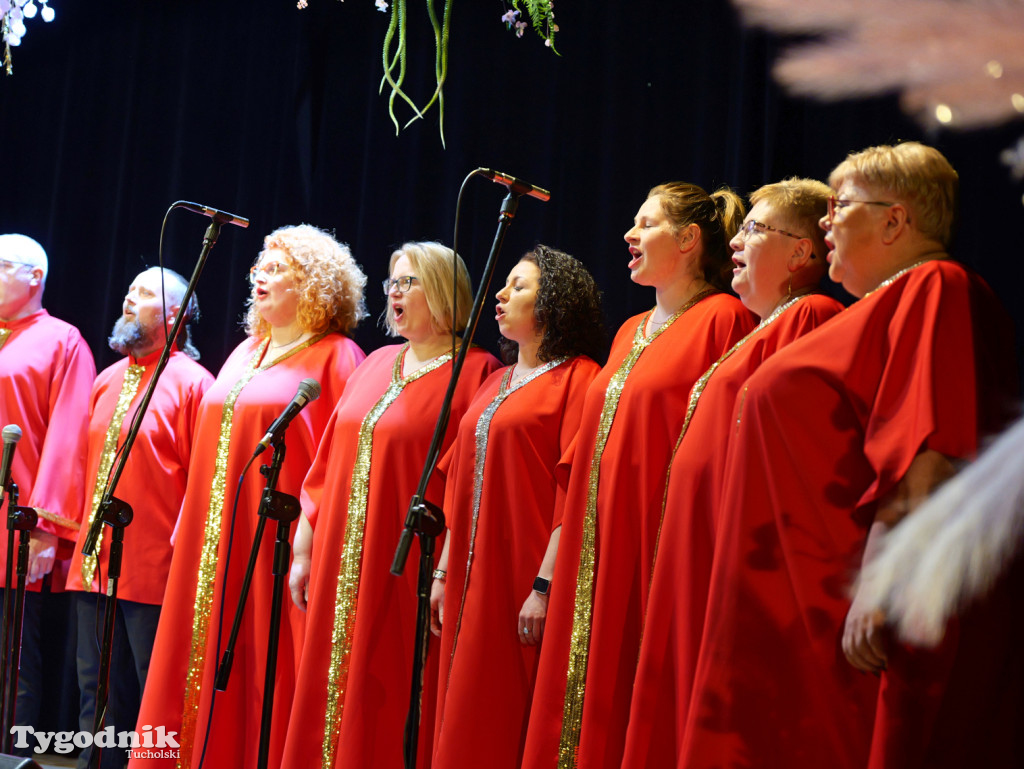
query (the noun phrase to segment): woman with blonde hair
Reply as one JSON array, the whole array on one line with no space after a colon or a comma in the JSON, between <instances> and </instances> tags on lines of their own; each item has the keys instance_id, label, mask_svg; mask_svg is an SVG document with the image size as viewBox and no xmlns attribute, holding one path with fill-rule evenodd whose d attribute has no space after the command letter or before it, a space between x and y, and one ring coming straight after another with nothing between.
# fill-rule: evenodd
<instances>
[{"instance_id":1,"label":"woman with blonde hair","mask_svg":"<svg viewBox=\"0 0 1024 769\"><path fill-rule=\"evenodd\" d=\"M694 381L722 354L753 327L753 317L736 298L724 293L730 253L728 246L744 217L744 205L737 194L725 188L710 195L696 185L679 182L653 187L624 237L629 247L631 280L655 290L655 308L625 322L615 337L608 361L587 390L577 439L563 461L572 465L563 510L555 517L556 558L547 609L537 681L525 748L524 767L549 767L594 761L615 764L621 759L629 702L641 636L669 461L685 415L687 394ZM534 631L535 614L524 622L524 631Z\"/></svg>"},{"instance_id":2,"label":"woman with blonde hair","mask_svg":"<svg viewBox=\"0 0 1024 769\"><path fill-rule=\"evenodd\" d=\"M406 342L377 349L356 372L335 409L314 462L302 486L302 509L289 582L294 605L307 612L306 634L284 752L285 766L402 768L404 726L409 703L417 600L417 569L411 564L400 577L390 575L390 565L428 450L451 373L452 333L464 330L471 305L470 280L461 258L437 242L406 243L391 255L389 277L382 282L387 301L385 320L389 332ZM468 352L452 406L451 419L442 450L452 443L457 423L479 385L499 363L492 355L475 347ZM438 658L433 649L424 667L421 726L417 748L422 766L429 766ZM426 499L437 504L443 502L443 482L436 480L428 487Z\"/></svg>"},{"instance_id":3,"label":"woman with blonde hair","mask_svg":"<svg viewBox=\"0 0 1024 769\"><path fill-rule=\"evenodd\" d=\"M1005 639L995 635L964 645L973 628L936 654L921 654L887 641L883 616L865 608L851 584L862 560L872 557L879 536L912 511L926 493L952 472L952 461L971 456L981 436L997 428L1013 384L1007 320L985 282L947 255L956 211L958 175L937 149L910 142L853 153L831 173L828 212L821 218L831 276L859 300L828 323L773 355L747 380L737 401L724 477L737 481L725 484L718 516L704 627L679 765L699 769L724 766L820 767L1006 766L997 756L1006 745L981 739L963 739L968 726L1007 717L994 693L1009 690L1010 666L997 673L987 662L1001 659ZM958 675L959 663L975 661L988 677Z\"/></svg>"},{"instance_id":4,"label":"woman with blonde hair","mask_svg":"<svg viewBox=\"0 0 1024 769\"><path fill-rule=\"evenodd\" d=\"M229 618L237 603L265 480L253 467L238 489L238 477L269 426L286 407L303 379L314 378L322 390L291 422L286 436L287 452L276 489L297 496L335 402L364 355L349 335L364 315L363 292L365 278L348 249L328 233L310 225L279 228L265 238L264 247L248 275L251 285L246 322L248 336L230 355L202 400L196 420L185 497L177 527L168 582L138 723L143 729L158 725L178 734L180 758L138 758L131 762L139 767L198 765L207 729L210 735L205 758L207 766L256 766L272 584L273 546L268 537L263 542L257 562L227 690L219 693L208 730L214 676L219 657L219 615L221 604ZM283 720L293 696L303 615L287 610L281 626L269 766L279 764L284 733ZM232 525L234 554L225 574L226 557ZM237 515L231 514L237 494Z\"/></svg>"},{"instance_id":5,"label":"woman with blonde hair","mask_svg":"<svg viewBox=\"0 0 1024 769\"><path fill-rule=\"evenodd\" d=\"M815 292L827 269L825 240L817 221L825 214L831 189L819 181L794 178L761 187L749 196L752 207L738 233L732 238L733 287L746 307L762 319L758 326L733 346L701 376L690 393L686 418L672 459L650 595L650 603L633 690L623 767L676 766L702 632L715 538L715 522L723 486L743 479L723 477L736 396L749 376L772 354L835 316L843 307L838 301Z\"/></svg>"}]
</instances>

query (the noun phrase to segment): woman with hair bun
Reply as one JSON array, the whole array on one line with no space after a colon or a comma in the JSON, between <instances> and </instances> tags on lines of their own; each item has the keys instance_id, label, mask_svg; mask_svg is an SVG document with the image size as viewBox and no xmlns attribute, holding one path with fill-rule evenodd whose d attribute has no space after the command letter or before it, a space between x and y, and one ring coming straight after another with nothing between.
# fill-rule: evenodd
<instances>
[{"instance_id":1,"label":"woman with hair bun","mask_svg":"<svg viewBox=\"0 0 1024 769\"><path fill-rule=\"evenodd\" d=\"M245 325L248 336L230 355L201 402L196 418L187 485L178 522L166 591L138 722L142 730L156 725L178 734L180 758L168 756L132 758L131 765L146 767L198 766L203 745L219 656L217 616L222 602L229 618L238 601L265 481L253 466L238 489L238 478L267 428L285 409L303 379L314 378L322 390L291 422L287 434L287 456L281 468L277 490L297 496L336 401L364 354L349 336L365 313L363 294L366 279L347 248L328 233L310 225L279 228L265 238L264 247L248 275L251 286ZM259 553L227 690L218 694L210 726L205 766L256 766L272 587L273 547L266 537ZM284 731L283 717L293 696L303 618L299 612L285 610L281 627L274 708L277 715L271 737L269 766L279 765ZM225 573L225 561L232 524L235 553ZM237 517L230 515L238 493Z\"/></svg>"},{"instance_id":2,"label":"woman with hair bun","mask_svg":"<svg viewBox=\"0 0 1024 769\"><path fill-rule=\"evenodd\" d=\"M455 443L440 466L447 476L445 506L449 529L432 592L433 631L442 638L434 769L486 766L496 769L519 768L544 622L546 597L533 590L537 576L550 581L554 563L545 561L557 499L564 494L566 475L556 475L556 465L576 434L585 392L600 367L594 360L603 352L605 337L598 289L586 268L570 255L541 245L522 257L497 295L497 319L507 368L495 372L481 387L462 420Z\"/></svg>"},{"instance_id":3,"label":"woman with hair bun","mask_svg":"<svg viewBox=\"0 0 1024 769\"><path fill-rule=\"evenodd\" d=\"M296 537L289 583L294 604L307 612L306 632L282 766L399 769L403 766L403 736L409 703L417 605L417 552L399 578L389 572L410 503L417 486L451 374L452 333L464 330L471 306L470 278L460 257L438 242L406 243L391 255L389 277L382 282L387 301L385 320L390 334L405 338L405 343L376 349L354 375L336 407L302 489L302 515ZM480 384L500 363L479 347L468 351L452 405L452 416L441 451L451 444L460 418ZM430 762L438 655L432 648L423 671L422 712L418 742L419 767ZM438 504L444 500L443 482L436 475L426 490L426 500Z\"/></svg>"},{"instance_id":4,"label":"woman with hair bun","mask_svg":"<svg viewBox=\"0 0 1024 769\"><path fill-rule=\"evenodd\" d=\"M728 245L746 214L741 198L726 188L709 195L697 185L678 182L653 187L624 237L629 246L631 280L655 290L656 307L627 321L615 336L608 362L586 392L578 437L562 461L571 466L563 513L555 517L561 528L523 767L618 765L621 758L670 458L682 426L690 387L719 356L754 327L754 318L736 298L724 293L731 260Z\"/></svg>"}]
</instances>

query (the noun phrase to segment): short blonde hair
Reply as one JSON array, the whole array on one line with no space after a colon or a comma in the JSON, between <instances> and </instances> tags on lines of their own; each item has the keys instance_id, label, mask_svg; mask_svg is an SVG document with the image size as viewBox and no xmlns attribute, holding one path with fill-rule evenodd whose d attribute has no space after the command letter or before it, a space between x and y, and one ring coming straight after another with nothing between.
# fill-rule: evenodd
<instances>
[{"instance_id":1,"label":"short blonde hair","mask_svg":"<svg viewBox=\"0 0 1024 769\"><path fill-rule=\"evenodd\" d=\"M437 242L407 242L392 254L389 263L389 277L398 259L403 256L407 256L424 291L431 316L432 327L437 333L462 332L467 324L473 299L468 271L461 257L456 256L452 249ZM399 336L394 324L393 313L389 302L386 307L384 321L387 332L392 336ZM453 277L452 273L453 257L456 265L456 284L453 291ZM454 328L452 322L453 304L457 311Z\"/></svg>"},{"instance_id":2,"label":"short blonde hair","mask_svg":"<svg viewBox=\"0 0 1024 769\"><path fill-rule=\"evenodd\" d=\"M857 153L852 153L832 171L828 183L836 190L846 181L861 180L880 194L890 194L910 209L911 221L922 234L937 241L947 248L950 244L957 217L958 189L958 175L946 158L938 150L918 142L906 142L895 146L885 145L871 147Z\"/></svg>"},{"instance_id":3,"label":"short blonde hair","mask_svg":"<svg viewBox=\"0 0 1024 769\"><path fill-rule=\"evenodd\" d=\"M364 302L364 292L366 277L354 259L347 245L338 242L331 234L312 225L303 224L278 228L264 239L264 249L256 259L257 264L267 250L277 248L287 252L289 267L293 270L296 289L299 296L297 319L304 330L314 333L337 332L350 336L360 320L367 315ZM261 337L269 332L270 325L257 311L250 293L245 322L249 336Z\"/></svg>"},{"instance_id":4,"label":"short blonde hair","mask_svg":"<svg viewBox=\"0 0 1024 769\"><path fill-rule=\"evenodd\" d=\"M827 252L823 231L819 226L818 221L827 214L829 197L832 193L831 188L819 181L805 178L791 177L779 182L765 185L754 191L749 198L752 206L762 202L770 206L779 216L784 227L795 234L811 240L814 255L821 259Z\"/></svg>"}]
</instances>

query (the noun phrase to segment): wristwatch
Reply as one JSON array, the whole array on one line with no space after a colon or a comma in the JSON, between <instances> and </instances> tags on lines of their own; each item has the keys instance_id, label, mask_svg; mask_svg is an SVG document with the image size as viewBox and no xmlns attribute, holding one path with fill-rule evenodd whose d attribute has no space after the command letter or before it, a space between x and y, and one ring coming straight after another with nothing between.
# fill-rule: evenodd
<instances>
[{"instance_id":1,"label":"wristwatch","mask_svg":"<svg viewBox=\"0 0 1024 769\"><path fill-rule=\"evenodd\" d=\"M551 585L551 581L538 576L533 583L533 590L541 595L548 595Z\"/></svg>"},{"instance_id":2,"label":"wristwatch","mask_svg":"<svg viewBox=\"0 0 1024 769\"><path fill-rule=\"evenodd\" d=\"M439 569L435 569L432 575L434 579L438 579L444 581L446 580L446 574L447 574L446 570Z\"/></svg>"}]
</instances>

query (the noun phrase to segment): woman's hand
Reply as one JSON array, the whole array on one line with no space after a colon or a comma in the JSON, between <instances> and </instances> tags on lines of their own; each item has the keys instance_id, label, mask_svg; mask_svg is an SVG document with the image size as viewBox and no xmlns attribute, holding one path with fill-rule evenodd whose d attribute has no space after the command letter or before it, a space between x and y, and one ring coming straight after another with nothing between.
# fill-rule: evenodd
<instances>
[{"instance_id":1,"label":"woman's hand","mask_svg":"<svg viewBox=\"0 0 1024 769\"><path fill-rule=\"evenodd\" d=\"M524 645L539 645L543 637L549 596L540 594L535 591L531 590L521 609L518 620L518 632L520 642Z\"/></svg>"},{"instance_id":2,"label":"woman's hand","mask_svg":"<svg viewBox=\"0 0 1024 769\"><path fill-rule=\"evenodd\" d=\"M311 566L312 541L314 532L304 513L300 517L293 545L293 559L288 582L292 600L300 610L307 611L308 588Z\"/></svg>"},{"instance_id":3,"label":"woman's hand","mask_svg":"<svg viewBox=\"0 0 1024 769\"><path fill-rule=\"evenodd\" d=\"M437 637L441 636L444 614L445 582L441 579L435 578L432 583L430 599L431 615L431 623L430 628L432 633Z\"/></svg>"},{"instance_id":4,"label":"woman's hand","mask_svg":"<svg viewBox=\"0 0 1024 769\"><path fill-rule=\"evenodd\" d=\"M851 665L859 670L877 674L886 669L887 663L885 617L883 610L866 607L855 596L845 622L842 643L843 652Z\"/></svg>"}]
</instances>

